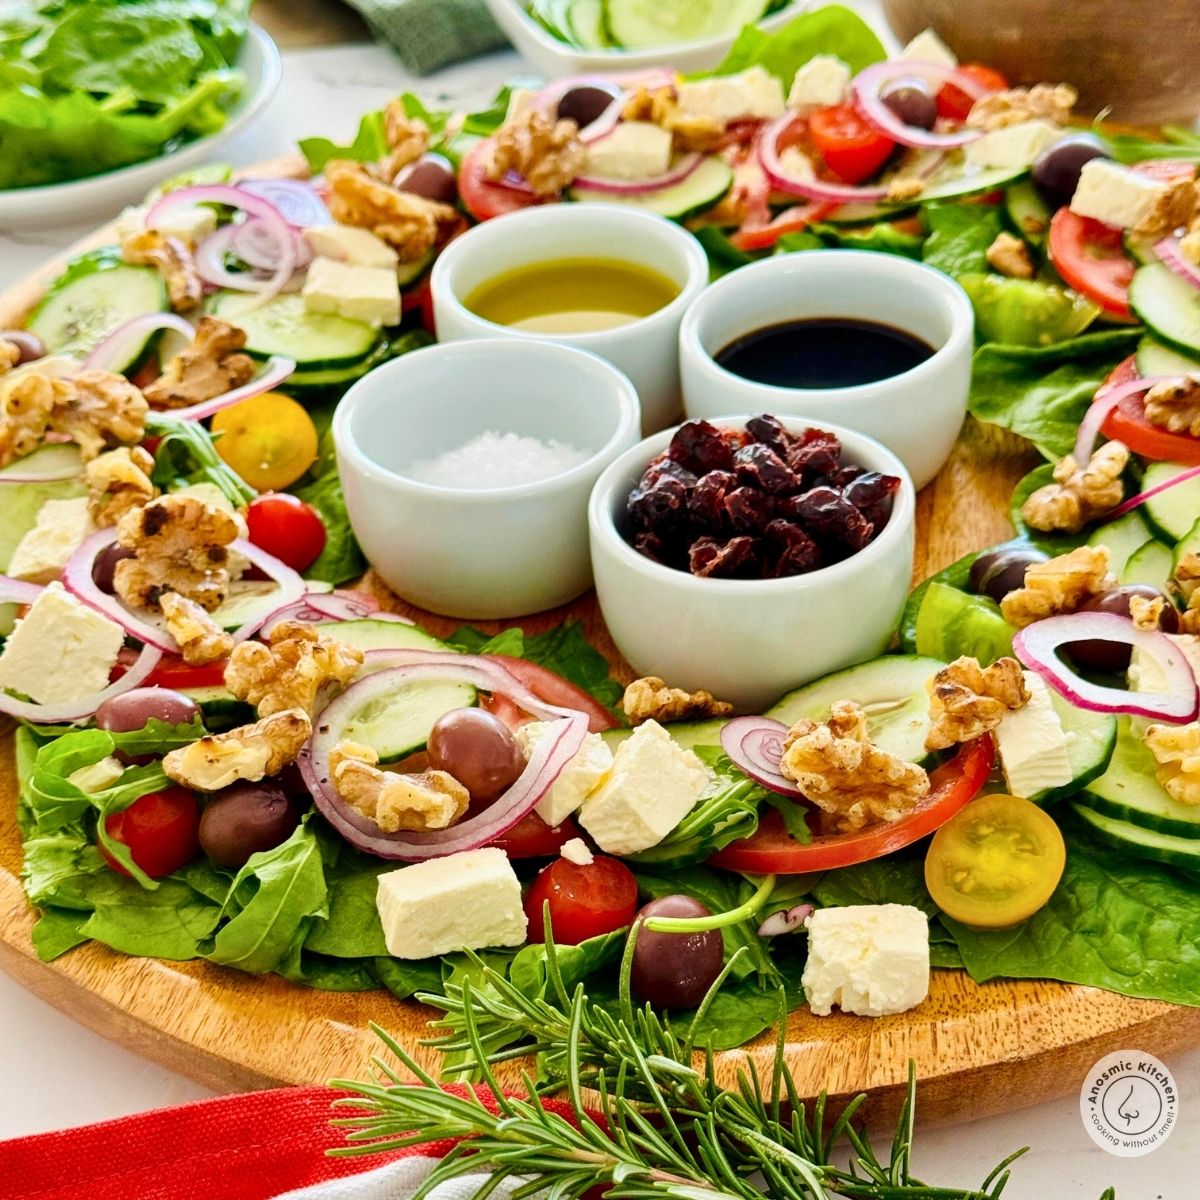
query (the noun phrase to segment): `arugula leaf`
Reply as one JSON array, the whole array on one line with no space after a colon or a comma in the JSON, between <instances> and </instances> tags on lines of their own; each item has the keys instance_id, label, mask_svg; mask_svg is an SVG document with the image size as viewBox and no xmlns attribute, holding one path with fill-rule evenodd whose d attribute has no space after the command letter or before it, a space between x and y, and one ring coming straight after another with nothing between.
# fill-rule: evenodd
<instances>
[{"instance_id":1,"label":"arugula leaf","mask_svg":"<svg viewBox=\"0 0 1200 1200\"><path fill-rule=\"evenodd\" d=\"M1150 160L1171 159L1200 162L1200 134L1180 126L1164 126L1160 131L1166 141L1153 139L1131 134L1104 136L1117 162L1129 164Z\"/></svg>"},{"instance_id":2,"label":"arugula leaf","mask_svg":"<svg viewBox=\"0 0 1200 1200\"><path fill-rule=\"evenodd\" d=\"M924 207L922 217L929 230L921 255L924 262L955 278L964 274L986 272L991 269L986 260L986 251L1003 227L998 207L988 205L932 204Z\"/></svg>"},{"instance_id":3,"label":"arugula leaf","mask_svg":"<svg viewBox=\"0 0 1200 1200\"><path fill-rule=\"evenodd\" d=\"M316 137L302 139L297 143L313 174L319 174L331 159L346 159L363 162L375 161L383 157L390 148L386 135L383 111L369 112L362 117L354 139L348 144L339 145L326 138Z\"/></svg>"},{"instance_id":4,"label":"arugula leaf","mask_svg":"<svg viewBox=\"0 0 1200 1200\"><path fill-rule=\"evenodd\" d=\"M152 413L147 417L146 426L148 432L162 438L157 453L152 479L165 492L200 482L208 482L217 487L234 508L242 508L258 494L217 455L212 435L198 422L181 420L162 413Z\"/></svg>"}]
</instances>

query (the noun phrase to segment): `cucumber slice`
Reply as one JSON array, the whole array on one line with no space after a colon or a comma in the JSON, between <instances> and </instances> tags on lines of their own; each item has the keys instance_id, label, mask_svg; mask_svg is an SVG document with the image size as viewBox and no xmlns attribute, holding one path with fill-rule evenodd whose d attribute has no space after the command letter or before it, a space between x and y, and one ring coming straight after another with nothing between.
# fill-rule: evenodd
<instances>
[{"instance_id":1,"label":"cucumber slice","mask_svg":"<svg viewBox=\"0 0 1200 1200\"><path fill-rule=\"evenodd\" d=\"M1150 830L1110 817L1078 803L1072 803L1073 809L1099 839L1118 849L1152 860L1191 870L1200 869L1200 841Z\"/></svg>"},{"instance_id":2,"label":"cucumber slice","mask_svg":"<svg viewBox=\"0 0 1200 1200\"><path fill-rule=\"evenodd\" d=\"M83 496L87 491L82 479L51 482L17 484L9 482L2 485L3 503L0 507L0 575L6 570L17 547L26 534L34 528L40 508L47 500L63 500Z\"/></svg>"},{"instance_id":3,"label":"cucumber slice","mask_svg":"<svg viewBox=\"0 0 1200 1200\"><path fill-rule=\"evenodd\" d=\"M1129 305L1161 341L1186 354L1200 355L1200 290L1182 279L1161 262L1141 266L1136 272L1129 289Z\"/></svg>"},{"instance_id":4,"label":"cucumber slice","mask_svg":"<svg viewBox=\"0 0 1200 1200\"><path fill-rule=\"evenodd\" d=\"M38 335L49 353L83 358L107 335L131 319L149 313L165 311L169 308L167 287L157 272L148 268L117 264L82 275L59 289L51 291L37 308L27 325L29 331ZM123 356L108 365L113 372L123 372L139 359L152 335L130 344Z\"/></svg>"},{"instance_id":5,"label":"cucumber slice","mask_svg":"<svg viewBox=\"0 0 1200 1200\"><path fill-rule=\"evenodd\" d=\"M1179 541L1174 549L1172 556L1171 574L1172 578L1178 570L1180 562L1187 554L1200 554L1200 518L1198 518L1189 531Z\"/></svg>"},{"instance_id":6,"label":"cucumber slice","mask_svg":"<svg viewBox=\"0 0 1200 1200\"><path fill-rule=\"evenodd\" d=\"M572 201L624 203L680 221L711 208L721 200L733 184L733 171L723 160L710 155L683 181L675 185L642 195L626 196L593 191L583 188L571 188L568 194Z\"/></svg>"},{"instance_id":7,"label":"cucumber slice","mask_svg":"<svg viewBox=\"0 0 1200 1200\"><path fill-rule=\"evenodd\" d=\"M985 666L1012 652L1013 629L1003 617L997 604L988 597L975 595L939 581L931 581L926 588L917 613L915 628L915 647L919 654L931 656L944 663L965 654L974 657Z\"/></svg>"},{"instance_id":8,"label":"cucumber slice","mask_svg":"<svg viewBox=\"0 0 1200 1200\"><path fill-rule=\"evenodd\" d=\"M1142 740L1136 724L1126 716L1117 720L1116 745L1107 769L1092 781L1076 802L1110 818L1168 835L1192 839L1200 839L1200 808L1182 804L1175 800L1161 787L1156 778L1156 762ZM1196 851L1200 854L1200 840Z\"/></svg>"},{"instance_id":9,"label":"cucumber slice","mask_svg":"<svg viewBox=\"0 0 1200 1200\"><path fill-rule=\"evenodd\" d=\"M945 664L942 660L921 655L889 655L826 676L787 695L764 715L789 725L806 716L819 721L828 718L833 703L839 700L854 700L866 710L870 741L904 759L919 762L928 757L925 740L929 727L929 698L925 686L930 677Z\"/></svg>"},{"instance_id":10,"label":"cucumber slice","mask_svg":"<svg viewBox=\"0 0 1200 1200\"><path fill-rule=\"evenodd\" d=\"M1135 509L1121 517L1096 528L1086 541L1089 546L1106 546L1110 552L1110 570L1115 575L1120 576L1133 553L1142 547L1150 536L1149 527L1139 511Z\"/></svg>"},{"instance_id":11,"label":"cucumber slice","mask_svg":"<svg viewBox=\"0 0 1200 1200\"><path fill-rule=\"evenodd\" d=\"M271 580L239 580L231 583L226 600L212 613L213 620L225 630L235 630L251 619L264 619L279 606L278 599L279 586Z\"/></svg>"},{"instance_id":12,"label":"cucumber slice","mask_svg":"<svg viewBox=\"0 0 1200 1200\"><path fill-rule=\"evenodd\" d=\"M1200 477L1180 484L1146 500L1141 507L1150 526L1167 540L1174 543L1186 536L1192 528L1200 511ZM1190 468L1176 463L1155 462L1147 466L1142 483L1143 490L1148 490Z\"/></svg>"},{"instance_id":13,"label":"cucumber slice","mask_svg":"<svg viewBox=\"0 0 1200 1200\"><path fill-rule=\"evenodd\" d=\"M236 698L222 686L195 688L179 688L180 692L193 700L200 708L206 728L211 732L234 728L255 721L254 707Z\"/></svg>"},{"instance_id":14,"label":"cucumber slice","mask_svg":"<svg viewBox=\"0 0 1200 1200\"><path fill-rule=\"evenodd\" d=\"M604 49L609 47L603 0L576 0L567 7L566 15L567 29L574 43L582 49Z\"/></svg>"},{"instance_id":15,"label":"cucumber slice","mask_svg":"<svg viewBox=\"0 0 1200 1200\"><path fill-rule=\"evenodd\" d=\"M1147 334L1138 344L1135 354L1135 359L1138 371L1141 376L1166 375L1200 370L1200 358L1184 356Z\"/></svg>"},{"instance_id":16,"label":"cucumber slice","mask_svg":"<svg viewBox=\"0 0 1200 1200\"><path fill-rule=\"evenodd\" d=\"M673 722L664 726L676 743L684 749L690 749L700 746L719 746L721 742L721 732L727 721L719 718L698 721L682 722ZM622 727L602 731L600 737L614 753L620 744L628 739L634 732L633 728Z\"/></svg>"},{"instance_id":17,"label":"cucumber slice","mask_svg":"<svg viewBox=\"0 0 1200 1200\"><path fill-rule=\"evenodd\" d=\"M1157 539L1150 539L1130 555L1120 576L1120 583L1125 584L1145 584L1165 591L1173 573L1173 555L1170 548Z\"/></svg>"},{"instance_id":18,"label":"cucumber slice","mask_svg":"<svg viewBox=\"0 0 1200 1200\"><path fill-rule=\"evenodd\" d=\"M934 173L919 196L920 203L958 198L1006 188L1028 175L1030 166L1015 167L965 168L961 161L951 161Z\"/></svg>"},{"instance_id":19,"label":"cucumber slice","mask_svg":"<svg viewBox=\"0 0 1200 1200\"><path fill-rule=\"evenodd\" d=\"M1071 765L1072 777L1068 783L1055 787L1047 788L1028 797L1033 802L1044 805L1073 795L1105 773L1111 762L1118 736L1117 721L1111 715L1091 712L1075 707L1051 690L1050 700L1063 729L1070 737L1067 755Z\"/></svg>"},{"instance_id":20,"label":"cucumber slice","mask_svg":"<svg viewBox=\"0 0 1200 1200\"><path fill-rule=\"evenodd\" d=\"M858 203L838 205L833 211L821 217L821 223L839 225L871 224L881 220L889 220L896 217L900 211L896 206L877 204Z\"/></svg>"},{"instance_id":21,"label":"cucumber slice","mask_svg":"<svg viewBox=\"0 0 1200 1200\"><path fill-rule=\"evenodd\" d=\"M1005 190L1005 210L1012 225L1018 234L1033 246L1041 247L1045 242L1050 221L1053 214L1030 180L1020 180Z\"/></svg>"},{"instance_id":22,"label":"cucumber slice","mask_svg":"<svg viewBox=\"0 0 1200 1200\"><path fill-rule=\"evenodd\" d=\"M207 303L208 311L243 329L247 335L246 352L256 357L265 358L275 354L284 355L305 366L325 370L350 366L368 355L378 340L378 331L369 325L334 315L307 312L302 296L296 293L278 296L255 308L255 297L242 293L222 291L214 294Z\"/></svg>"},{"instance_id":23,"label":"cucumber slice","mask_svg":"<svg viewBox=\"0 0 1200 1200\"><path fill-rule=\"evenodd\" d=\"M604 15L608 33L614 45L628 48L653 47L702 40L737 31L758 21L767 9L769 0L604 0Z\"/></svg>"},{"instance_id":24,"label":"cucumber slice","mask_svg":"<svg viewBox=\"0 0 1200 1200\"><path fill-rule=\"evenodd\" d=\"M1161 260L1154 250L1155 238L1146 238L1127 232L1122 235L1122 242L1127 253L1140 265L1159 263Z\"/></svg>"},{"instance_id":25,"label":"cucumber slice","mask_svg":"<svg viewBox=\"0 0 1200 1200\"><path fill-rule=\"evenodd\" d=\"M18 477L33 472L55 473L73 468L82 479L84 468L79 447L73 444L48 444L40 447L31 453L0 469L0 482L6 482L12 477ZM6 491L4 495L7 499L11 493Z\"/></svg>"}]
</instances>

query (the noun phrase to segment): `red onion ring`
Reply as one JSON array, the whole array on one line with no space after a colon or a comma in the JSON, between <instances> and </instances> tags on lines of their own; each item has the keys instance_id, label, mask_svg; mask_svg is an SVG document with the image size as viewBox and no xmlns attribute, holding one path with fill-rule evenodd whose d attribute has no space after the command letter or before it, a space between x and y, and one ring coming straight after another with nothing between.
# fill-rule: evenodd
<instances>
[{"instance_id":1,"label":"red onion ring","mask_svg":"<svg viewBox=\"0 0 1200 1200\"><path fill-rule=\"evenodd\" d=\"M813 904L799 904L771 915L762 922L757 931L760 937L768 938L802 930L807 919L815 910Z\"/></svg>"},{"instance_id":2,"label":"red onion ring","mask_svg":"<svg viewBox=\"0 0 1200 1200\"><path fill-rule=\"evenodd\" d=\"M257 376L247 383L211 399L180 409L166 410L166 414L177 419L197 421L203 420L228 407L271 390L288 378L297 369L294 359L276 355L270 358Z\"/></svg>"},{"instance_id":3,"label":"red onion ring","mask_svg":"<svg viewBox=\"0 0 1200 1200\"><path fill-rule=\"evenodd\" d=\"M1185 656L1162 631L1137 629L1128 618L1110 612L1078 612L1039 620L1021 630L1013 638L1014 655L1070 703L1086 711L1128 714L1183 725L1195 719L1200 711L1200 698L1196 678ZM1137 693L1124 689L1099 685L1083 679L1058 658L1056 651L1072 642L1094 640L1123 643L1149 655L1163 672L1168 689L1157 693Z\"/></svg>"},{"instance_id":4,"label":"red onion ring","mask_svg":"<svg viewBox=\"0 0 1200 1200\"><path fill-rule=\"evenodd\" d=\"M1168 236L1155 243L1153 249L1161 261L1175 274L1193 286L1200 289L1200 267L1184 256L1180 248L1180 238L1173 236Z\"/></svg>"},{"instance_id":5,"label":"red onion ring","mask_svg":"<svg viewBox=\"0 0 1200 1200\"><path fill-rule=\"evenodd\" d=\"M765 788L795 799L805 798L794 782L781 774L780 763L783 741L789 727L764 716L743 716L730 721L721 729L721 746L733 763L746 775Z\"/></svg>"},{"instance_id":6,"label":"red onion ring","mask_svg":"<svg viewBox=\"0 0 1200 1200\"><path fill-rule=\"evenodd\" d=\"M110 370L111 363L120 357L119 351L126 349L130 343L138 339L145 339L155 332L166 329L172 330L187 338L189 342L194 338L195 328L183 318L173 313L156 312L142 315L127 321L119 326L98 344L85 359L84 369Z\"/></svg>"},{"instance_id":7,"label":"red onion ring","mask_svg":"<svg viewBox=\"0 0 1200 1200\"><path fill-rule=\"evenodd\" d=\"M217 229L200 243L195 252L195 260L197 271L206 284L213 287L250 293L261 293L274 286L275 275L266 278L254 271L231 271L225 264L225 257L230 251L243 225L228 224ZM294 255L296 243L295 236L289 227L283 226L287 238L291 241ZM286 290L294 275L294 270L274 294ZM275 256L279 263L280 250Z\"/></svg>"},{"instance_id":8,"label":"red onion ring","mask_svg":"<svg viewBox=\"0 0 1200 1200\"><path fill-rule=\"evenodd\" d=\"M988 89L963 71L936 63L901 60L893 60L868 66L850 84L851 94L856 107L867 123L880 133L905 146L935 149L954 149L980 139L984 134L983 130L965 129L948 133L935 132L906 124L883 102L881 95L884 87L895 80L915 76L941 86L951 82L975 102L988 93Z\"/></svg>"},{"instance_id":9,"label":"red onion ring","mask_svg":"<svg viewBox=\"0 0 1200 1200\"><path fill-rule=\"evenodd\" d=\"M325 202L310 181L281 178L277 179L243 179L238 186L243 190L268 201L290 225L300 228L328 225L332 222L332 217Z\"/></svg>"},{"instance_id":10,"label":"red onion ring","mask_svg":"<svg viewBox=\"0 0 1200 1200\"><path fill-rule=\"evenodd\" d=\"M279 246L272 231L259 218L253 217L233 227L232 249L248 265L257 270L272 272L278 267ZM312 261L313 255L306 242L293 230L292 234L297 269L305 267Z\"/></svg>"},{"instance_id":11,"label":"red onion ring","mask_svg":"<svg viewBox=\"0 0 1200 1200\"><path fill-rule=\"evenodd\" d=\"M416 861L474 849L494 840L532 811L582 745L588 728L584 714L572 712L556 720L557 730L534 748L520 776L498 799L481 813L446 829L427 832L398 831L388 834L343 800L330 783L329 757L355 712L378 697L393 691L397 684L422 681L464 682L487 690L497 689L495 674L471 663L476 656L443 656L453 660L448 664L429 662L391 668L364 677L345 690L321 712L316 732L299 756L300 771L318 809L342 836L356 848L386 859ZM512 689L499 692L520 704Z\"/></svg>"},{"instance_id":12,"label":"red onion ring","mask_svg":"<svg viewBox=\"0 0 1200 1200\"><path fill-rule=\"evenodd\" d=\"M1099 390L1079 426L1073 454L1077 464L1084 466L1090 461L1096 439L1105 420L1124 398L1146 391L1158 383L1179 377L1161 375L1130 380L1110 387L1103 387Z\"/></svg>"},{"instance_id":13,"label":"red onion ring","mask_svg":"<svg viewBox=\"0 0 1200 1200\"><path fill-rule=\"evenodd\" d=\"M61 466L48 466L39 471L23 465L51 447L46 445L4 468L0 468L0 484L56 482L76 478L83 474L83 464L77 447L68 443L54 445L55 450L65 449L68 445L71 452L66 454L56 453L47 457L55 461L61 461Z\"/></svg>"},{"instance_id":14,"label":"red onion ring","mask_svg":"<svg viewBox=\"0 0 1200 1200\"><path fill-rule=\"evenodd\" d=\"M34 603L43 590L43 586L26 581L0 575L0 604L13 603L23 605Z\"/></svg>"},{"instance_id":15,"label":"red onion ring","mask_svg":"<svg viewBox=\"0 0 1200 1200\"><path fill-rule=\"evenodd\" d=\"M259 631L262 636L267 636L275 626L285 621L296 621L313 624L370 619L413 625L414 621L399 614L381 611L375 599L367 594L351 591L335 591L331 593L308 592L294 603L282 606L269 615Z\"/></svg>"},{"instance_id":16,"label":"red onion ring","mask_svg":"<svg viewBox=\"0 0 1200 1200\"><path fill-rule=\"evenodd\" d=\"M1200 465L1188 469L1124 501L1106 515L1105 521L1111 521L1138 507L1149 499L1178 485L1200 476Z\"/></svg>"},{"instance_id":17,"label":"red onion ring","mask_svg":"<svg viewBox=\"0 0 1200 1200\"><path fill-rule=\"evenodd\" d=\"M571 186L608 194L634 196L661 190L679 183L686 179L699 167L705 156L697 152L684 155L664 173L647 179L633 181L601 176L579 175Z\"/></svg>"}]
</instances>

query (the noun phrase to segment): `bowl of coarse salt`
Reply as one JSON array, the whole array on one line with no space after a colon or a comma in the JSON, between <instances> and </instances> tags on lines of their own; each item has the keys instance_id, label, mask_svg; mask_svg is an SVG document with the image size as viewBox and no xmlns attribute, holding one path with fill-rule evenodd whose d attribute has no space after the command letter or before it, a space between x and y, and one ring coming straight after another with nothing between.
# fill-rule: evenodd
<instances>
[{"instance_id":1,"label":"bowl of coarse salt","mask_svg":"<svg viewBox=\"0 0 1200 1200\"><path fill-rule=\"evenodd\" d=\"M334 415L333 432L344 495L353 531L374 569L398 595L428 610L455 617L481 619L523 616L568 602L591 586L586 504L592 487L605 468L639 439L640 411L636 392L626 376L595 354L564 345L508 339L487 339L438 345L406 354L363 377L346 394Z\"/></svg>"}]
</instances>

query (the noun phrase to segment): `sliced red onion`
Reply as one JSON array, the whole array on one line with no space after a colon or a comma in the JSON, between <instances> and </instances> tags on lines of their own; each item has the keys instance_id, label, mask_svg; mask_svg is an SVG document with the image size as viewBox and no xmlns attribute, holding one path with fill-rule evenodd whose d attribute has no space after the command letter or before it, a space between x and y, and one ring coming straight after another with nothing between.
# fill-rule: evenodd
<instances>
[{"instance_id":1,"label":"sliced red onion","mask_svg":"<svg viewBox=\"0 0 1200 1200\"><path fill-rule=\"evenodd\" d=\"M110 370L112 363L121 359L123 351L127 353L130 346L137 341L143 341L155 332L165 329L173 330L191 341L195 333L194 327L182 317L172 313L154 312L135 317L119 326L93 349L84 362L84 369Z\"/></svg>"},{"instance_id":2,"label":"sliced red onion","mask_svg":"<svg viewBox=\"0 0 1200 1200\"><path fill-rule=\"evenodd\" d=\"M584 714L573 712L558 719L555 731L536 745L519 777L495 802L476 815L446 829L427 832L398 831L386 834L370 819L345 802L331 784L329 758L357 711L408 683L461 682L487 690L497 690L495 674L472 663L478 656L450 655L448 664L430 662L391 668L364 677L343 692L321 712L315 734L298 759L301 773L318 809L342 836L356 848L383 858L414 862L477 848L495 840L533 810L583 744L588 727ZM498 691L520 705L521 701L509 688Z\"/></svg>"},{"instance_id":3,"label":"sliced red onion","mask_svg":"<svg viewBox=\"0 0 1200 1200\"><path fill-rule=\"evenodd\" d=\"M1200 466L1194 466L1128 499L1107 514L1104 520L1111 521L1138 507L1149 499L1180 484L1200 477Z\"/></svg>"},{"instance_id":4,"label":"sliced red onion","mask_svg":"<svg viewBox=\"0 0 1200 1200\"><path fill-rule=\"evenodd\" d=\"M264 277L256 271L232 271L225 265L225 257L230 252L242 226L230 224L217 229L200 243L195 252L195 261L198 272L206 284L216 288L253 293L260 293L274 286L276 276L272 275ZM295 255L295 235L288 226L282 227ZM273 294L285 289L292 277L290 273L288 278ZM281 248L276 255L276 264L284 252Z\"/></svg>"},{"instance_id":5,"label":"sliced red onion","mask_svg":"<svg viewBox=\"0 0 1200 1200\"><path fill-rule=\"evenodd\" d=\"M614 195L639 195L661 190L679 183L686 179L699 167L705 156L696 151L681 156L664 174L640 180L626 180L603 176L579 175L571 186Z\"/></svg>"},{"instance_id":6,"label":"sliced red onion","mask_svg":"<svg viewBox=\"0 0 1200 1200\"><path fill-rule=\"evenodd\" d=\"M31 604L36 600L43 590L43 586L6 576L0 574L0 603L6 604L11 603L23 605Z\"/></svg>"},{"instance_id":7,"label":"sliced red onion","mask_svg":"<svg viewBox=\"0 0 1200 1200\"><path fill-rule=\"evenodd\" d=\"M1123 615L1101 612L1079 612L1039 620L1021 630L1012 639L1015 656L1069 702L1086 711L1129 714L1182 725L1196 719L1200 706L1196 678L1183 652L1161 631L1140 629ZM1166 691L1140 694L1124 689L1095 684L1079 676L1058 657L1057 650L1084 639L1126 644L1151 657L1166 678Z\"/></svg>"},{"instance_id":8,"label":"sliced red onion","mask_svg":"<svg viewBox=\"0 0 1200 1200\"><path fill-rule=\"evenodd\" d=\"M1194 287L1200 288L1200 267L1189 260L1181 251L1179 237L1168 236L1155 243L1154 250L1160 259L1171 271Z\"/></svg>"},{"instance_id":9,"label":"sliced red onion","mask_svg":"<svg viewBox=\"0 0 1200 1200\"><path fill-rule=\"evenodd\" d=\"M301 575L279 559L247 540L239 538L229 545L230 552L246 559L279 586L277 599L280 606L296 603L305 593L306 585ZM255 634L276 610L268 610L256 618L251 619L235 630L233 635L235 642L243 642Z\"/></svg>"},{"instance_id":10,"label":"sliced red onion","mask_svg":"<svg viewBox=\"0 0 1200 1200\"><path fill-rule=\"evenodd\" d=\"M273 272L277 269L279 257L279 244L272 230L258 218L251 218L233 227L235 231L232 241L233 251L249 266L265 272ZM306 241L293 229L292 238L297 268L304 268L311 262L313 255Z\"/></svg>"},{"instance_id":11,"label":"sliced red onion","mask_svg":"<svg viewBox=\"0 0 1200 1200\"><path fill-rule=\"evenodd\" d=\"M758 927L758 935L765 938L782 935L802 930L807 919L815 910L813 904L799 904L771 915Z\"/></svg>"},{"instance_id":12,"label":"sliced red onion","mask_svg":"<svg viewBox=\"0 0 1200 1200\"><path fill-rule=\"evenodd\" d=\"M335 621L350 621L366 619L389 621L411 625L416 623L398 614L380 611L378 603L374 598L364 593L340 590L329 593L306 592L299 600L281 607L270 614L259 631L266 637L275 626L285 621L296 621L306 623L321 623Z\"/></svg>"},{"instance_id":13,"label":"sliced red onion","mask_svg":"<svg viewBox=\"0 0 1200 1200\"><path fill-rule=\"evenodd\" d=\"M730 721L721 729L721 746L731 760L744 774L768 789L795 799L805 799L793 780L788 779L781 773L780 764L784 739L789 727L764 716L743 716Z\"/></svg>"},{"instance_id":14,"label":"sliced red onion","mask_svg":"<svg viewBox=\"0 0 1200 1200\"><path fill-rule=\"evenodd\" d=\"M257 376L247 383L211 399L184 408L168 410L167 415L177 419L197 421L203 420L222 410L249 398L268 392L288 378L296 370L296 361L279 355L271 357Z\"/></svg>"},{"instance_id":15,"label":"sliced red onion","mask_svg":"<svg viewBox=\"0 0 1200 1200\"><path fill-rule=\"evenodd\" d=\"M1160 375L1144 378L1139 378L1099 390L1080 424L1073 453L1077 464L1084 466L1090 461L1097 437L1104 422L1121 401L1130 396L1145 392L1156 384L1178 377Z\"/></svg>"},{"instance_id":16,"label":"sliced red onion","mask_svg":"<svg viewBox=\"0 0 1200 1200\"><path fill-rule=\"evenodd\" d=\"M271 203L288 223L297 228L305 228L332 224L332 217L324 200L310 181L281 178L277 179L249 179L240 181L239 188Z\"/></svg>"},{"instance_id":17,"label":"sliced red onion","mask_svg":"<svg viewBox=\"0 0 1200 1200\"><path fill-rule=\"evenodd\" d=\"M44 446L4 468L0 468L0 484L36 483L53 482L76 478L83 474L83 465L78 446L67 443ZM43 464L40 468L35 465L34 459L42 459Z\"/></svg>"},{"instance_id":18,"label":"sliced red onion","mask_svg":"<svg viewBox=\"0 0 1200 1200\"><path fill-rule=\"evenodd\" d=\"M954 132L938 132L910 125L902 121L882 100L882 92L888 84L906 77L917 76L940 87L951 82L974 102L988 93L988 89L965 72L938 63L892 60L867 67L851 82L851 94L857 108L865 120L880 133L905 146L935 149L954 149L979 139L985 131L965 128Z\"/></svg>"},{"instance_id":19,"label":"sliced red onion","mask_svg":"<svg viewBox=\"0 0 1200 1200\"><path fill-rule=\"evenodd\" d=\"M121 677L100 691L79 699L55 704L38 704L17 700L0 691L0 712L17 719L50 724L68 723L88 719L107 700L138 687L150 676L160 663L162 655L160 649L144 644L135 661Z\"/></svg>"}]
</instances>

